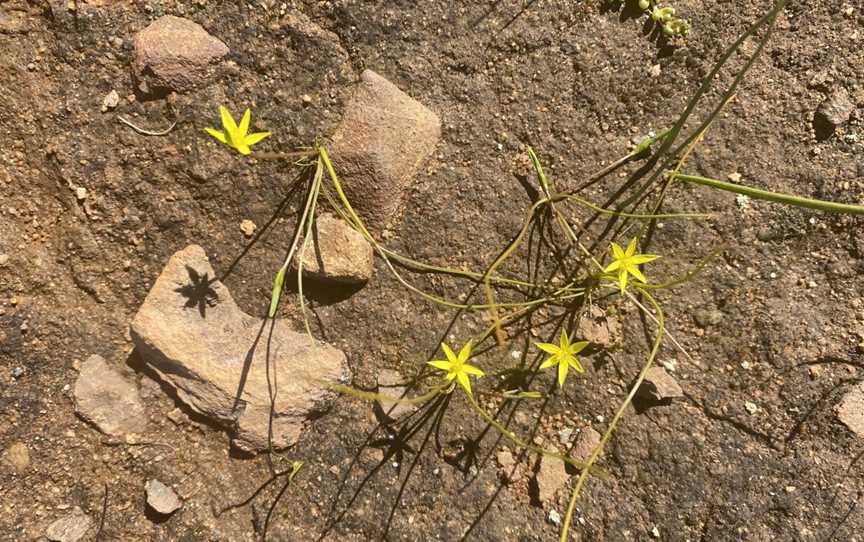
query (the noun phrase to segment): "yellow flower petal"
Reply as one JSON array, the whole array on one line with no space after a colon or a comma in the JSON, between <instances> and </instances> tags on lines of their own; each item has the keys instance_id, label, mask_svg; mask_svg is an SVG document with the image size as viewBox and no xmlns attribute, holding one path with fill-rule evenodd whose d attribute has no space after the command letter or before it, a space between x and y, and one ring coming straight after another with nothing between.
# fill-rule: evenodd
<instances>
[{"instance_id":1,"label":"yellow flower petal","mask_svg":"<svg viewBox=\"0 0 864 542\"><path fill-rule=\"evenodd\" d=\"M461 372L456 375L456 377L459 383L465 390L470 396L471 392L471 386L467 374Z\"/></svg>"},{"instance_id":2,"label":"yellow flower petal","mask_svg":"<svg viewBox=\"0 0 864 542\"><path fill-rule=\"evenodd\" d=\"M478 368L468 364L464 364L462 369L465 373L473 375L480 377L485 376L485 372Z\"/></svg>"},{"instance_id":3,"label":"yellow flower petal","mask_svg":"<svg viewBox=\"0 0 864 542\"><path fill-rule=\"evenodd\" d=\"M621 293L623 294L626 288L627 278L628 277L626 269L621 269L620 273L619 274L619 282Z\"/></svg>"},{"instance_id":4,"label":"yellow flower petal","mask_svg":"<svg viewBox=\"0 0 864 542\"><path fill-rule=\"evenodd\" d=\"M245 138L247 133L248 133L251 116L250 109L247 108L244 113L238 128L238 136Z\"/></svg>"},{"instance_id":5,"label":"yellow flower petal","mask_svg":"<svg viewBox=\"0 0 864 542\"><path fill-rule=\"evenodd\" d=\"M446 343L441 343L442 350L443 350L446 356L450 362L455 363L458 359L458 358L451 349Z\"/></svg>"},{"instance_id":6,"label":"yellow flower petal","mask_svg":"<svg viewBox=\"0 0 864 542\"><path fill-rule=\"evenodd\" d=\"M622 262L620 261L622 260L615 260L609 264L604 270L606 273L614 271L620 267Z\"/></svg>"},{"instance_id":7,"label":"yellow flower petal","mask_svg":"<svg viewBox=\"0 0 864 542\"><path fill-rule=\"evenodd\" d=\"M470 356L472 348L472 343L473 339L469 339L469 340L462 348L459 353L458 358L459 361L464 362L468 360Z\"/></svg>"},{"instance_id":8,"label":"yellow flower petal","mask_svg":"<svg viewBox=\"0 0 864 542\"><path fill-rule=\"evenodd\" d=\"M636 267L631 267L629 270L632 275L637 279L643 283L647 283L647 279L646 278L640 270Z\"/></svg>"},{"instance_id":9,"label":"yellow flower petal","mask_svg":"<svg viewBox=\"0 0 864 542\"><path fill-rule=\"evenodd\" d=\"M639 255L632 256L629 260L629 264L638 265L650 262L656 260L660 256L654 255L639 254Z\"/></svg>"},{"instance_id":10,"label":"yellow flower petal","mask_svg":"<svg viewBox=\"0 0 864 542\"><path fill-rule=\"evenodd\" d=\"M571 344L570 352L573 354L576 354L580 352L591 343L588 341L579 341L579 342Z\"/></svg>"},{"instance_id":11,"label":"yellow flower petal","mask_svg":"<svg viewBox=\"0 0 864 542\"><path fill-rule=\"evenodd\" d=\"M567 375L569 364L567 363L559 363L558 368L558 377L559 387L563 387Z\"/></svg>"},{"instance_id":12,"label":"yellow flower petal","mask_svg":"<svg viewBox=\"0 0 864 542\"><path fill-rule=\"evenodd\" d=\"M557 364L558 362L558 357L556 356L552 356L545 361L540 365L539 369L545 369L553 366Z\"/></svg>"},{"instance_id":13,"label":"yellow flower petal","mask_svg":"<svg viewBox=\"0 0 864 542\"><path fill-rule=\"evenodd\" d=\"M572 357L568 359L568 361L569 365L575 369L573 370L575 370L580 373L584 373L584 369L578 359L574 357Z\"/></svg>"},{"instance_id":14,"label":"yellow flower petal","mask_svg":"<svg viewBox=\"0 0 864 542\"><path fill-rule=\"evenodd\" d=\"M204 128L205 132L222 142L227 143L226 135L222 132L211 128Z\"/></svg>"},{"instance_id":15,"label":"yellow flower petal","mask_svg":"<svg viewBox=\"0 0 864 542\"><path fill-rule=\"evenodd\" d=\"M625 253L623 249L616 243L612 241L611 246L613 253L613 257L618 260L625 258Z\"/></svg>"},{"instance_id":16,"label":"yellow flower petal","mask_svg":"<svg viewBox=\"0 0 864 542\"><path fill-rule=\"evenodd\" d=\"M258 132L245 136L244 140L245 144L249 146L253 145L270 136L272 134L269 132Z\"/></svg>"},{"instance_id":17,"label":"yellow flower petal","mask_svg":"<svg viewBox=\"0 0 864 542\"><path fill-rule=\"evenodd\" d=\"M637 247L637 238L633 238L629 244L625 252L625 257L629 257L634 255Z\"/></svg>"},{"instance_id":18,"label":"yellow flower petal","mask_svg":"<svg viewBox=\"0 0 864 542\"><path fill-rule=\"evenodd\" d=\"M561 350L558 345L556 345L549 343L535 343L535 346L541 350L550 354L555 355L560 354Z\"/></svg>"},{"instance_id":19,"label":"yellow flower petal","mask_svg":"<svg viewBox=\"0 0 864 542\"><path fill-rule=\"evenodd\" d=\"M237 126L233 118L228 110L224 106L220 105L219 108L221 119L224 127L229 137L229 139L233 139L233 135L237 132Z\"/></svg>"},{"instance_id":20,"label":"yellow flower petal","mask_svg":"<svg viewBox=\"0 0 864 542\"><path fill-rule=\"evenodd\" d=\"M429 365L443 371L450 371L452 367L452 363L448 361L440 360L434 360L426 363Z\"/></svg>"}]
</instances>

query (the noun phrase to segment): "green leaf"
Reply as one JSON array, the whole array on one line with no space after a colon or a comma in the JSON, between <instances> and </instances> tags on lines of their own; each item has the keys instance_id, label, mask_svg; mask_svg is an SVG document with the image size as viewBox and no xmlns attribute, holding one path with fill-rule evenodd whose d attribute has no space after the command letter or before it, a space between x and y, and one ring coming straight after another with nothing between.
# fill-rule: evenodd
<instances>
[{"instance_id":1,"label":"green leaf","mask_svg":"<svg viewBox=\"0 0 864 542\"><path fill-rule=\"evenodd\" d=\"M273 318L276 312L284 283L286 271L286 267L281 267L274 280L270 306L268 314L268 318Z\"/></svg>"}]
</instances>

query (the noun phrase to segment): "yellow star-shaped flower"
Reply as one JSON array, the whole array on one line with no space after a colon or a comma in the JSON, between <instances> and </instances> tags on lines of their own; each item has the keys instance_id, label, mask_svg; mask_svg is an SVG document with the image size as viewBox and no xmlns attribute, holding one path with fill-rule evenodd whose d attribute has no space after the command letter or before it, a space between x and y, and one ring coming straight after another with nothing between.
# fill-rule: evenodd
<instances>
[{"instance_id":1,"label":"yellow star-shaped flower","mask_svg":"<svg viewBox=\"0 0 864 542\"><path fill-rule=\"evenodd\" d=\"M552 355L539 366L541 370L557 365L558 367L558 377L559 387L563 387L570 366L579 373L583 373L584 370L575 355L583 350L590 343L586 341L571 343L566 331L562 329L559 345L548 343L535 343L536 347Z\"/></svg>"},{"instance_id":2,"label":"yellow star-shaped flower","mask_svg":"<svg viewBox=\"0 0 864 542\"><path fill-rule=\"evenodd\" d=\"M628 275L632 275L642 283L646 283L647 279L639 269L638 265L650 262L660 257L659 256L646 254L636 254L637 243L637 239L633 238L625 251L617 244L613 242L611 244L614 260L603 270L607 273L617 270L621 293L623 294L627 285Z\"/></svg>"},{"instance_id":3,"label":"yellow star-shaped flower","mask_svg":"<svg viewBox=\"0 0 864 542\"><path fill-rule=\"evenodd\" d=\"M448 360L435 360L426 362L431 366L442 371L446 372L445 377L447 381L455 381L459 383L469 395L472 393L468 375L473 375L478 377L482 377L486 374L478 368L467 363L467 360L470 358L472 346L472 339L462 347L457 357L447 344L442 343L441 346ZM448 391L452 391L454 383Z\"/></svg>"},{"instance_id":4,"label":"yellow star-shaped flower","mask_svg":"<svg viewBox=\"0 0 864 542\"><path fill-rule=\"evenodd\" d=\"M248 108L245 111L239 126L235 122L229 111L225 107L220 105L219 109L224 131L219 131L212 128L205 128L206 132L220 141L235 149L244 155L249 155L251 151L250 147L272 134L269 132L261 132L248 134L251 114Z\"/></svg>"}]
</instances>

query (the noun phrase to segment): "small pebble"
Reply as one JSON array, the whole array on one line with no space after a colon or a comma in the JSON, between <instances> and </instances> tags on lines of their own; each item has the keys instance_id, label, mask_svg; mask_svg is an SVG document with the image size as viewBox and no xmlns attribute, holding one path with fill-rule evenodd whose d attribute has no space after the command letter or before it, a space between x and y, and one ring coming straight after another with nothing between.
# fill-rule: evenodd
<instances>
[{"instance_id":1,"label":"small pebble","mask_svg":"<svg viewBox=\"0 0 864 542\"><path fill-rule=\"evenodd\" d=\"M307 94L303 94L301 97L302 102L307 105L312 103L312 98L311 96Z\"/></svg>"},{"instance_id":2,"label":"small pebble","mask_svg":"<svg viewBox=\"0 0 864 542\"><path fill-rule=\"evenodd\" d=\"M116 90L111 90L103 99L101 110L102 112L106 112L114 109L119 106L120 101L120 97Z\"/></svg>"},{"instance_id":3,"label":"small pebble","mask_svg":"<svg viewBox=\"0 0 864 542\"><path fill-rule=\"evenodd\" d=\"M759 411L759 407L754 403L750 401L745 401L744 406L748 413L753 414L755 414Z\"/></svg>"},{"instance_id":4,"label":"small pebble","mask_svg":"<svg viewBox=\"0 0 864 542\"><path fill-rule=\"evenodd\" d=\"M250 220L245 219L240 223L240 228L243 233L246 237L250 237L253 235L257 228L256 224Z\"/></svg>"},{"instance_id":5,"label":"small pebble","mask_svg":"<svg viewBox=\"0 0 864 542\"><path fill-rule=\"evenodd\" d=\"M733 172L728 175L727 178L730 182L738 183L742 180L742 176L741 174L737 172Z\"/></svg>"},{"instance_id":6,"label":"small pebble","mask_svg":"<svg viewBox=\"0 0 864 542\"><path fill-rule=\"evenodd\" d=\"M83 201L84 200L88 197L88 193L86 188L84 187L77 187L75 191L76 193L76 197L79 201Z\"/></svg>"},{"instance_id":7,"label":"small pebble","mask_svg":"<svg viewBox=\"0 0 864 542\"><path fill-rule=\"evenodd\" d=\"M0 254L0 267L4 267L8 264L9 260L9 255L7 254Z\"/></svg>"},{"instance_id":8,"label":"small pebble","mask_svg":"<svg viewBox=\"0 0 864 542\"><path fill-rule=\"evenodd\" d=\"M548 512L547 518L549 522L557 527L561 525L561 515L555 510L553 509Z\"/></svg>"}]
</instances>

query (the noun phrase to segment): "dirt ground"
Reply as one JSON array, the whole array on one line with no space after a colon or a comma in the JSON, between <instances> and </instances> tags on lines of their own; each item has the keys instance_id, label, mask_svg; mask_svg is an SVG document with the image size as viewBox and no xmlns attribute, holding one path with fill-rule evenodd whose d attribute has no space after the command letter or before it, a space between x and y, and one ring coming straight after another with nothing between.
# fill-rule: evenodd
<instances>
[{"instance_id":1,"label":"dirt ground","mask_svg":"<svg viewBox=\"0 0 864 542\"><path fill-rule=\"evenodd\" d=\"M437 1L80 2L0 0L0 126L5 140L0 158L0 451L23 442L31 460L22 473L0 462L0 540L34 540L77 506L94 519L87 538L113 540L259 540L267 526L269 540L558 540L550 510L564 516L569 491L538 504L531 479L534 457L520 459L526 475L508 483L496 457L505 448L522 458L455 395L404 443L380 427L370 404L345 396L309 426L298 445L273 458L277 470L296 459L305 465L270 514L284 477L263 488L249 503L218 514L227 505L242 503L271 477L266 455L251 457L232 451L227 433L192 416L167 416L177 405L147 373L133 350L128 325L170 255L192 243L204 246L218 273L226 272L249 241L238 227L245 218L263 226L284 196L293 175L283 163L248 161L202 133L205 126L216 126L218 105L253 109L255 127L275 132L262 149L291 149L333 132L353 83L365 67L378 72L441 116L443 138L415 180L401 225L387 234L387 245L420 261L482 271L514 236L532 199L517 177L524 169L526 144L537 150L556 189L573 191L593 172L626 154L630 138L671 125L724 48L770 7L767 1L674 0L694 29L684 43L669 44L648 33L631 9L567 0L452 2ZM861 220L751 201L700 187L675 186L667 210L715 212L714 220L664 222L650 249L664 257L650 267L650 277L672 277L724 242L730 246L697 280L659 294L670 332L692 359L667 342L660 353L686 394L668 404L629 410L599 463L611 476L590 479L576 509L572 540L591 541L843 541L864 540L864 441L839 422L833 410L844 394L864 380L864 232ZM841 202L864 203L864 5L856 1L793 2L778 18L775 34L736 95L686 165L687 172L723 179L733 172L753 186ZM459 343L489 324L485 312L458 314L408 294L378 260L374 280L346 300L313 300L316 334L347 353L356 386L368 389L382 368L414 376L442 340ZM622 349L587 356L585 374L557 393L551 374L538 380L549 401L525 401L500 413L511 429L542 445L562 448L560 429L604 429L642 365L649 344L637 309L616 303L624 324ZM134 34L165 13L192 19L231 48L214 82L196 91L147 101L136 98L130 70ZM95 352L137 381L150 418L146 441L130 444L104 436L74 414L72 395L78 364ZM291 205L224 280L245 312L266 315L272 277L290 240L296 205ZM816 139L812 116L827 94L845 87L857 111L829 137ZM167 519L145 509L144 482L154 477L176 488L185 506ZM496 358L509 364L544 334L525 333L480 360L487 369ZM470 287L430 273L411 279L439 295L459 298ZM617 174L579 193L602 204L625 179ZM154 131L179 122L166 136L145 137L117 121L118 114ZM303 16L331 33L304 33L290 19ZM122 97L117 110L101 113L102 99L113 89ZM288 295L282 313L301 325L295 294ZM734 69L755 46L749 43L731 60ZM524 275L527 257L507 269L513 276ZM734 73L727 68L715 82L727 85Z\"/></svg>"}]
</instances>

